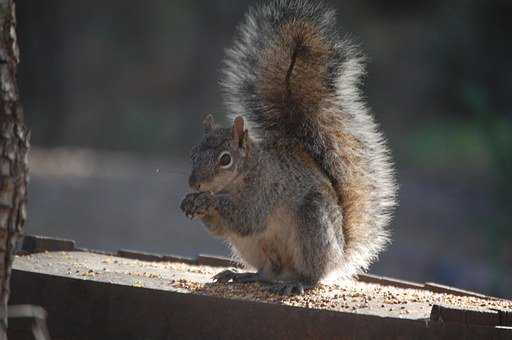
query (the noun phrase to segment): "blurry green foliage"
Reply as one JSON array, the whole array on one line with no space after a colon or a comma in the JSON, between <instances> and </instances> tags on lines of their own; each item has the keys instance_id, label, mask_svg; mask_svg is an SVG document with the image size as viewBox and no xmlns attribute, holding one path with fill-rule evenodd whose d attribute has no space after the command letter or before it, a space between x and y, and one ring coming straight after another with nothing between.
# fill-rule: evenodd
<instances>
[{"instance_id":1,"label":"blurry green foliage","mask_svg":"<svg viewBox=\"0 0 512 340\"><path fill-rule=\"evenodd\" d=\"M481 87L473 85L467 87L465 93L465 98L470 108L473 112L474 116L473 120L477 122L488 151L491 157L493 164L499 173L497 175L502 176L503 184L510 188L512 183L508 180L512 178L512 118L505 115L500 115L495 112L491 106L487 92Z\"/></svg>"}]
</instances>

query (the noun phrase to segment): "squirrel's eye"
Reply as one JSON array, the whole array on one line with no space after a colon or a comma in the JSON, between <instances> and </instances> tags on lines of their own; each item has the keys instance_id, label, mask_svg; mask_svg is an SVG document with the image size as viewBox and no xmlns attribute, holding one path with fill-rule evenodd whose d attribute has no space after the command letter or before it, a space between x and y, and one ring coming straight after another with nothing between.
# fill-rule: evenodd
<instances>
[{"instance_id":1,"label":"squirrel's eye","mask_svg":"<svg viewBox=\"0 0 512 340\"><path fill-rule=\"evenodd\" d=\"M223 168L227 168L231 166L232 164L232 158L229 152L225 151L221 153L219 157L219 165Z\"/></svg>"}]
</instances>

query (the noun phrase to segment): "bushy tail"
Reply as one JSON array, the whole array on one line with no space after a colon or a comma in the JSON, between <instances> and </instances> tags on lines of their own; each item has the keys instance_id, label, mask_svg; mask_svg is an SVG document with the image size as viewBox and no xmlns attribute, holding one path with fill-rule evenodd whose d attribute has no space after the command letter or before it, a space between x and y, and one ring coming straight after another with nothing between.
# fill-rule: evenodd
<instances>
[{"instance_id":1,"label":"bushy tail","mask_svg":"<svg viewBox=\"0 0 512 340\"><path fill-rule=\"evenodd\" d=\"M240 26L234 45L227 53L223 84L227 104L232 113L244 115L248 121L251 132L267 143L301 143L318 163L335 187L343 210L343 231L345 239L344 263L340 264L343 273L349 277L368 267L388 241L387 225L394 205L396 188L387 149L374 121L360 96L359 83L364 72L363 57L356 47L346 39L341 39L336 28L334 11L320 3L298 0L278 0L250 10Z\"/></svg>"}]
</instances>

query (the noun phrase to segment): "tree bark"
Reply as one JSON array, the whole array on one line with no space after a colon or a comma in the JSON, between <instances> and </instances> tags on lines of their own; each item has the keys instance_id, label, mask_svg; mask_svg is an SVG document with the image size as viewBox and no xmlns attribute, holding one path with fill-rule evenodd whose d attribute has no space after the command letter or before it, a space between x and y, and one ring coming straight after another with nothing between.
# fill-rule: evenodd
<instances>
[{"instance_id":1,"label":"tree bark","mask_svg":"<svg viewBox=\"0 0 512 340\"><path fill-rule=\"evenodd\" d=\"M12 264L17 240L21 236L26 218L27 188L28 170L27 159L29 146L30 134L24 124L24 117L16 81L16 70L19 59L19 52L17 42L14 0L0 0L0 308L1 312L0 327L0 339L6 339L7 317L7 306L10 289L9 284Z\"/></svg>"}]
</instances>

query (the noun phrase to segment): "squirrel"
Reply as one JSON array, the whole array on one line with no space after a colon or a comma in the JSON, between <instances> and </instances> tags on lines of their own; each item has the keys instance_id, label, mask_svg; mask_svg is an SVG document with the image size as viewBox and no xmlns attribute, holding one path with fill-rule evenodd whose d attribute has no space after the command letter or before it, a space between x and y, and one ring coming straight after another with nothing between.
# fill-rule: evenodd
<instances>
[{"instance_id":1,"label":"squirrel","mask_svg":"<svg viewBox=\"0 0 512 340\"><path fill-rule=\"evenodd\" d=\"M363 54L357 46L346 38L342 38L336 27L335 11L323 3L301 0L275 0L250 9L238 29L233 47L227 51L221 84L229 110L234 113L232 126L223 129L210 114L203 119L204 139L191 151L192 169L188 184L196 191L184 197L180 207L189 218L201 219L210 233L226 240L237 258L257 272L223 271L212 278L218 282L265 282L272 291L288 294L302 293L334 272L343 278L351 278L367 269L389 241L388 225L396 202L396 186L392 162L385 141L361 96L360 83L365 71Z\"/></svg>"}]
</instances>

